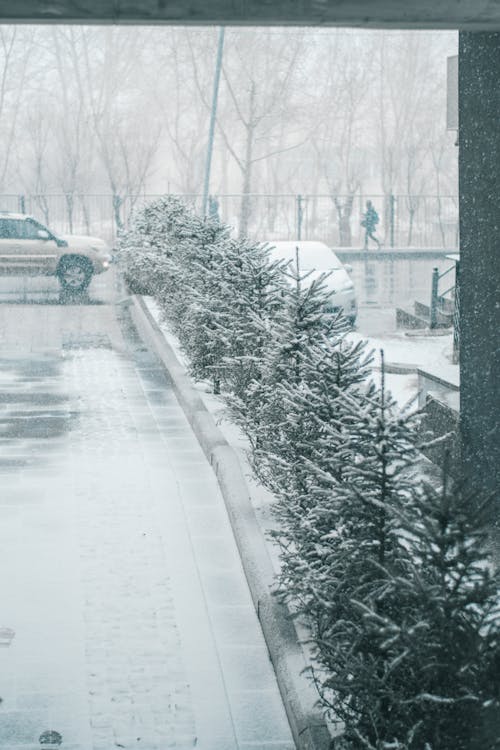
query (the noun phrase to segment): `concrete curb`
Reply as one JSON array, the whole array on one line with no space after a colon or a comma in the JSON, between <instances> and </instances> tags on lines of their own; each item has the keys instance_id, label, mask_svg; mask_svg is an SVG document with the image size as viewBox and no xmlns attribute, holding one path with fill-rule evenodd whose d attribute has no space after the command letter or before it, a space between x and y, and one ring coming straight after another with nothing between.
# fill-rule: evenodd
<instances>
[{"instance_id":1,"label":"concrete curb","mask_svg":"<svg viewBox=\"0 0 500 750\"><path fill-rule=\"evenodd\" d=\"M328 750L331 746L331 736L320 712L314 706L316 691L301 673L307 664L287 609L270 594L274 579L274 570L251 503L248 489L237 455L216 425L214 419L193 387L191 382L141 297L133 296L130 311L133 322L141 339L161 360L166 369L175 394L200 444L216 475L226 506L255 608L259 618L297 750Z\"/></svg>"}]
</instances>

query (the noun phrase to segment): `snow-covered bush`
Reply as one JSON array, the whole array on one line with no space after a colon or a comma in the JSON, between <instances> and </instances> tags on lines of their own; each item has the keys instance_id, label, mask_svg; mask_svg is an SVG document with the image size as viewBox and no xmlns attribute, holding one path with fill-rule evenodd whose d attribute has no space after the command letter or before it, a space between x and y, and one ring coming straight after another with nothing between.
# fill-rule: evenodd
<instances>
[{"instance_id":1,"label":"snow-covered bush","mask_svg":"<svg viewBox=\"0 0 500 750\"><path fill-rule=\"evenodd\" d=\"M283 276L280 262L270 261L267 247L260 243L239 239L228 242L221 248L224 258L221 270L223 309L221 324L228 345L225 361L225 389L237 414L246 414L249 391L254 383L260 382L262 366L277 315L283 304Z\"/></svg>"},{"instance_id":2,"label":"snow-covered bush","mask_svg":"<svg viewBox=\"0 0 500 750\"><path fill-rule=\"evenodd\" d=\"M393 655L397 640L404 641L405 660L398 667L408 694L403 706L406 724L415 726L412 748L428 747L432 750L494 750L500 748L500 616L499 573L490 560L487 519L492 517L488 504L454 486L445 475L441 487L436 488L426 482L421 491L412 495L412 502L404 508L400 520L403 541L407 547L409 563L406 567L404 588L407 605L404 618L405 632L397 632L394 622L388 621L387 626L392 632L388 655L390 664Z\"/></svg>"},{"instance_id":3,"label":"snow-covered bush","mask_svg":"<svg viewBox=\"0 0 500 750\"><path fill-rule=\"evenodd\" d=\"M358 386L339 394L334 413L322 423L322 437L313 453L308 444L309 459L302 463L301 483L282 482L275 488L280 526L277 534L282 551L281 594L307 622L316 663L313 675L323 706L329 710L332 720L343 723L347 745L353 749L448 750L471 748L498 748L500 717L500 629L498 580L489 564L480 516L461 495L444 484L440 490L421 482L413 467L419 463L413 416L404 416L385 389L383 377L380 388L369 387L364 394ZM274 460L274 471L285 475L282 456Z\"/></svg>"},{"instance_id":4,"label":"snow-covered bush","mask_svg":"<svg viewBox=\"0 0 500 750\"><path fill-rule=\"evenodd\" d=\"M154 295L189 359L191 373L196 379L211 379L215 391L219 392L222 382L226 391L243 404L250 383L256 378L263 347L271 326L269 319L280 304L280 285L282 281L278 262L271 263L264 245L242 239L231 239L229 228L221 224L216 217L202 218L177 198L166 196L141 209L135 214L129 230L121 234L119 246L119 259L129 284Z\"/></svg>"},{"instance_id":5,"label":"snow-covered bush","mask_svg":"<svg viewBox=\"0 0 500 750\"><path fill-rule=\"evenodd\" d=\"M345 320L325 312L330 300L322 278L309 282L310 273L302 273L296 263L286 267L277 267L279 295L272 316L267 316L270 324L259 355L260 361L256 370L258 376L249 384L242 408L238 410L238 404L233 404L233 415L247 436L252 447L252 461L261 481L274 491L274 481L280 482L275 471L276 458L288 456L304 438L305 425L299 414L295 420L292 414L294 403L286 389L298 389L299 398L306 384L305 372L317 369L316 355L318 351L323 358L333 346L337 352L346 329ZM268 456L272 459L273 469L269 470ZM288 468L295 463L291 457L287 464Z\"/></svg>"},{"instance_id":6,"label":"snow-covered bush","mask_svg":"<svg viewBox=\"0 0 500 750\"><path fill-rule=\"evenodd\" d=\"M306 615L310 627L311 641L318 665L315 679L323 704L331 710L332 718L343 723L352 748L372 747L380 750L396 739L402 741L389 698L394 687L389 678L397 663L392 666L371 623L365 616L365 608L372 608L379 622L405 606L405 590L393 583L404 579L409 556L400 541L399 513L411 500L413 485L408 473L417 456L411 418L401 414L392 398L385 391L382 377L382 387L356 388L338 395L335 418L323 423L323 457L320 452L309 464L310 484L307 503L298 517L280 502L280 518L291 517L279 542L284 549L281 585L287 598L291 597L298 611ZM411 727L404 727L404 741Z\"/></svg>"},{"instance_id":7,"label":"snow-covered bush","mask_svg":"<svg viewBox=\"0 0 500 750\"><path fill-rule=\"evenodd\" d=\"M193 311L185 331L184 349L190 357L193 375L198 378L207 378L210 372L218 393L221 383L225 393L240 404L244 404L249 385L259 378L259 367L271 325L271 320L281 303L278 266L270 262L264 245L246 240L226 238L220 240L214 248L210 266L197 264L194 269L194 276L202 270L202 275L195 287L197 291L197 308Z\"/></svg>"},{"instance_id":8,"label":"snow-covered bush","mask_svg":"<svg viewBox=\"0 0 500 750\"><path fill-rule=\"evenodd\" d=\"M132 290L137 290L145 294L160 294L171 285L172 266L170 259L175 247L175 241L184 235L189 216L188 208L177 198L170 196L165 196L135 211L128 229L122 230L118 238L117 249L118 262Z\"/></svg>"}]
</instances>

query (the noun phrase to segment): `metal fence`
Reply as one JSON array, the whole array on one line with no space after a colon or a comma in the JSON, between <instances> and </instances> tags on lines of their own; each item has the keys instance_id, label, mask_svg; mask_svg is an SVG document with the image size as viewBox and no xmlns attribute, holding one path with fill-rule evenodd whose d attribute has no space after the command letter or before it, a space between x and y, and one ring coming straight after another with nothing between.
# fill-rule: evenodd
<instances>
[{"instance_id":1,"label":"metal fence","mask_svg":"<svg viewBox=\"0 0 500 750\"><path fill-rule=\"evenodd\" d=\"M349 196L278 194L228 195L211 196L210 207L225 222L232 226L236 234L242 233L259 240L300 239L321 240L335 247L362 247L364 242L364 230L361 223L367 200L371 201L379 216L376 234L385 247L406 248L411 247L456 248L458 244L458 196L359 195ZM106 194L65 195L61 194L39 195L0 195L0 210L17 211L34 215L55 230L64 233L94 234L113 242L120 226L127 226L134 209L159 195L117 196ZM200 208L201 195L180 195L179 197Z\"/></svg>"}]
</instances>

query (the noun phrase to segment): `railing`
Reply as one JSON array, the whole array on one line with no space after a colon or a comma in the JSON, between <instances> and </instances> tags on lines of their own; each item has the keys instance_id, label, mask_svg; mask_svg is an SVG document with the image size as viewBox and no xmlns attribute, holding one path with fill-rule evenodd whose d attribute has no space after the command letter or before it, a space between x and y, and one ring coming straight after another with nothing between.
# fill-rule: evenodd
<instances>
[{"instance_id":1,"label":"railing","mask_svg":"<svg viewBox=\"0 0 500 750\"><path fill-rule=\"evenodd\" d=\"M438 268L434 267L432 275L431 300L430 309L430 328L433 329L438 327L438 313L444 306L447 293L454 295L455 289L455 283L443 292L439 293L439 282L452 271L456 270L454 264L440 274Z\"/></svg>"},{"instance_id":2,"label":"railing","mask_svg":"<svg viewBox=\"0 0 500 750\"><path fill-rule=\"evenodd\" d=\"M385 247L404 248L445 248L452 250L458 245L458 201L456 196L426 195L422 196L357 194L353 195L303 194L221 194L212 196L212 209L237 232L259 240L298 239L320 240L334 247L364 247L364 232L360 222L370 199L380 218L376 234ZM56 230L65 233L96 234L113 243L122 225L126 227L135 208L160 196L153 194L129 195L89 194L20 194L0 195L0 210L18 211L32 214ZM201 209L201 196L192 194L179 196Z\"/></svg>"},{"instance_id":3,"label":"railing","mask_svg":"<svg viewBox=\"0 0 500 750\"><path fill-rule=\"evenodd\" d=\"M458 256L454 260L454 264L440 274L438 268L433 268L432 279L430 313L430 328L435 330L439 325L439 313L444 311L447 299L453 306L453 359L454 363L458 363L460 344L460 299L459 276L459 261ZM453 271L455 272L455 276L454 283L444 291L440 292L439 287L440 281Z\"/></svg>"}]
</instances>

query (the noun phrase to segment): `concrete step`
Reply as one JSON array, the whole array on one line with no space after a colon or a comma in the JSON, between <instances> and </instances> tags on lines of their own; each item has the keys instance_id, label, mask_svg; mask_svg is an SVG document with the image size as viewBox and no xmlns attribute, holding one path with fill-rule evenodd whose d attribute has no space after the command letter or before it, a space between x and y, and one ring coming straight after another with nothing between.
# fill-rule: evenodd
<instances>
[{"instance_id":1,"label":"concrete step","mask_svg":"<svg viewBox=\"0 0 500 750\"><path fill-rule=\"evenodd\" d=\"M396 327L399 329L425 329L429 327L429 320L415 314L410 311L400 308L396 308Z\"/></svg>"}]
</instances>

